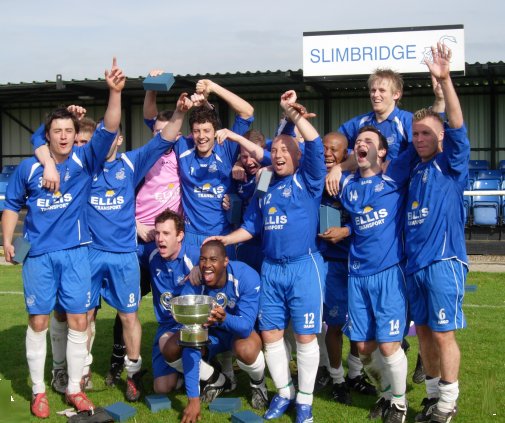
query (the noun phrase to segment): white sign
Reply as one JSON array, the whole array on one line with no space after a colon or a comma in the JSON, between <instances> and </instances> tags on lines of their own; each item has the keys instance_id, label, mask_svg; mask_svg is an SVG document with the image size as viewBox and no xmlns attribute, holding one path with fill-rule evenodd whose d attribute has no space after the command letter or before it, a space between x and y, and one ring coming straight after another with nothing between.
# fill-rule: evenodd
<instances>
[{"instance_id":1,"label":"white sign","mask_svg":"<svg viewBox=\"0 0 505 423\"><path fill-rule=\"evenodd\" d=\"M373 73L376 68L389 68L401 73L424 73L428 72L424 59L431 60L431 46L435 45L440 42L448 46L452 51L451 72L465 72L464 36L463 24L451 26L395 28L347 31L307 32L303 33L303 69L304 77L328 77L348 75L367 75Z\"/></svg>"}]
</instances>

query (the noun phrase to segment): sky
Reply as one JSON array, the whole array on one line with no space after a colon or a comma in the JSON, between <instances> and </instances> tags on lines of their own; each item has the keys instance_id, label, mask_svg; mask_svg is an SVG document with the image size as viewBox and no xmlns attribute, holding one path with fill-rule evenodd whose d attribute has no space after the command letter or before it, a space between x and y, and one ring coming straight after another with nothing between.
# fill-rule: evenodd
<instances>
[{"instance_id":1,"label":"sky","mask_svg":"<svg viewBox=\"0 0 505 423\"><path fill-rule=\"evenodd\" d=\"M391 1L291 0L287 1L259 0L248 2L237 0L191 0L107 1L88 0L84 2L25 0L3 0L0 4L0 84L39 81L55 81L57 73L65 80L103 77L104 69L110 68L113 56L117 57L118 63L128 77L146 76L151 69L158 68L176 75L276 70L297 70L302 68L302 50L303 32L463 24L465 32L465 59L467 63L505 61L505 26L503 20L505 5L502 0L460 1L449 0Z\"/></svg>"}]
</instances>

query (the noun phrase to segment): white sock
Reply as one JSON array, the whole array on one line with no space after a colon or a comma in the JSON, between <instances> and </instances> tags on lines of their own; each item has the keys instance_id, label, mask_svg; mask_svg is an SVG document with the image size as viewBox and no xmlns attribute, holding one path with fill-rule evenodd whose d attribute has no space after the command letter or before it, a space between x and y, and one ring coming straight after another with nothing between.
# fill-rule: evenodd
<instances>
[{"instance_id":1,"label":"white sock","mask_svg":"<svg viewBox=\"0 0 505 423\"><path fill-rule=\"evenodd\" d=\"M261 349L254 363L248 365L244 363L237 359L237 363L240 368L248 374L252 382L258 382L262 381L264 377L265 365L265 360L263 352L262 353Z\"/></svg>"},{"instance_id":2,"label":"white sock","mask_svg":"<svg viewBox=\"0 0 505 423\"><path fill-rule=\"evenodd\" d=\"M363 365L363 364L359 358L349 353L347 358L348 370L348 378L350 379L354 379L362 375Z\"/></svg>"},{"instance_id":3,"label":"white sock","mask_svg":"<svg viewBox=\"0 0 505 423\"><path fill-rule=\"evenodd\" d=\"M459 382L457 381L450 384L439 383L438 387L440 394L440 398L437 404L437 409L442 412L446 413L451 412L454 408L459 395Z\"/></svg>"},{"instance_id":4,"label":"white sock","mask_svg":"<svg viewBox=\"0 0 505 423\"><path fill-rule=\"evenodd\" d=\"M391 401L393 404L406 405L405 391L406 393L406 381L408 370L408 365L407 358L401 346L395 353L388 357L382 356L385 367L385 373L390 381L392 394Z\"/></svg>"},{"instance_id":5,"label":"white sock","mask_svg":"<svg viewBox=\"0 0 505 423\"><path fill-rule=\"evenodd\" d=\"M319 364L319 347L317 341L317 337L310 342L304 344L297 342L297 356L298 378L299 391L297 395L296 402L300 404L306 404L311 405L313 400L313 392L317 371Z\"/></svg>"},{"instance_id":6,"label":"white sock","mask_svg":"<svg viewBox=\"0 0 505 423\"><path fill-rule=\"evenodd\" d=\"M87 342L88 336L87 331L80 332L69 328L68 330L67 343L67 349L66 353L67 359L67 371L69 380L67 390L68 394L74 394L80 392L80 383L85 360L88 353L87 348Z\"/></svg>"},{"instance_id":7,"label":"white sock","mask_svg":"<svg viewBox=\"0 0 505 423\"><path fill-rule=\"evenodd\" d=\"M207 381L212 375L214 371L214 367L209 364L202 359L201 361L200 359L200 370L199 374L200 380L205 381Z\"/></svg>"},{"instance_id":8,"label":"white sock","mask_svg":"<svg viewBox=\"0 0 505 423\"><path fill-rule=\"evenodd\" d=\"M325 340L326 334L326 325L324 324L323 323L321 333L316 334L317 341L319 346L319 366L323 366L327 368L329 371L330 367L330 364Z\"/></svg>"},{"instance_id":9,"label":"white sock","mask_svg":"<svg viewBox=\"0 0 505 423\"><path fill-rule=\"evenodd\" d=\"M330 367L329 372L330 376L331 376L333 384L339 384L345 382L344 374L344 370L342 364L337 368Z\"/></svg>"},{"instance_id":10,"label":"white sock","mask_svg":"<svg viewBox=\"0 0 505 423\"><path fill-rule=\"evenodd\" d=\"M127 373L127 376L131 378L133 375L141 370L142 360L141 356L139 354L139 359L135 362L131 361L126 354L124 359L125 365L125 369Z\"/></svg>"},{"instance_id":11,"label":"white sock","mask_svg":"<svg viewBox=\"0 0 505 423\"><path fill-rule=\"evenodd\" d=\"M32 382L32 391L34 395L45 392L44 374L44 370L47 347L46 337L47 329L40 332L35 332L29 325L26 334L26 354L30 375Z\"/></svg>"},{"instance_id":12,"label":"white sock","mask_svg":"<svg viewBox=\"0 0 505 423\"><path fill-rule=\"evenodd\" d=\"M170 362L166 361L167 364L181 374L184 374L183 366L181 357L173 362ZM201 374L201 367L200 369L200 376Z\"/></svg>"},{"instance_id":13,"label":"white sock","mask_svg":"<svg viewBox=\"0 0 505 423\"><path fill-rule=\"evenodd\" d=\"M88 375L90 371L90 367L93 362L93 356L89 351L85 359L83 369L82 376L86 376Z\"/></svg>"},{"instance_id":14,"label":"white sock","mask_svg":"<svg viewBox=\"0 0 505 423\"><path fill-rule=\"evenodd\" d=\"M437 377L435 378L425 379L425 386L426 388L427 398L431 399L432 398L438 398L440 397L440 393L438 385L440 378L441 377Z\"/></svg>"},{"instance_id":15,"label":"white sock","mask_svg":"<svg viewBox=\"0 0 505 423\"><path fill-rule=\"evenodd\" d=\"M53 369L61 369L65 368L66 364L66 356L67 338L68 326L67 321L60 322L52 315L51 315L49 332L50 334L52 355L53 359Z\"/></svg>"},{"instance_id":16,"label":"white sock","mask_svg":"<svg viewBox=\"0 0 505 423\"><path fill-rule=\"evenodd\" d=\"M270 374L275 386L278 390L279 395L288 399L294 399L295 395L294 387L292 383L289 365L290 357L288 357L288 351L283 338L272 343L264 343L265 353L264 355Z\"/></svg>"}]
</instances>

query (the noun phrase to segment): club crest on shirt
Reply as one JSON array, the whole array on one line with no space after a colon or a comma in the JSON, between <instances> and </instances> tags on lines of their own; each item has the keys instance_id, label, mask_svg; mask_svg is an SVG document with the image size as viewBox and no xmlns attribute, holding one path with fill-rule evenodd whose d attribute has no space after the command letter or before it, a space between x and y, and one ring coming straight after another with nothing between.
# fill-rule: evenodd
<instances>
[{"instance_id":1,"label":"club crest on shirt","mask_svg":"<svg viewBox=\"0 0 505 423\"><path fill-rule=\"evenodd\" d=\"M31 295L26 298L26 305L29 307L33 306L35 303L35 295Z\"/></svg>"},{"instance_id":2,"label":"club crest on shirt","mask_svg":"<svg viewBox=\"0 0 505 423\"><path fill-rule=\"evenodd\" d=\"M387 137L387 141L388 145L393 145L395 142L395 135L390 135L392 136Z\"/></svg>"},{"instance_id":3,"label":"club crest on shirt","mask_svg":"<svg viewBox=\"0 0 505 423\"><path fill-rule=\"evenodd\" d=\"M217 165L217 163L215 162L213 162L209 165L208 170L211 174L212 173L216 172L218 170Z\"/></svg>"},{"instance_id":4,"label":"club crest on shirt","mask_svg":"<svg viewBox=\"0 0 505 423\"><path fill-rule=\"evenodd\" d=\"M428 175L429 173L428 169L425 169L423 173L422 180L423 183L426 183L428 179Z\"/></svg>"},{"instance_id":5,"label":"club crest on shirt","mask_svg":"<svg viewBox=\"0 0 505 423\"><path fill-rule=\"evenodd\" d=\"M288 187L283 190L282 195L285 198L289 198L291 196L292 192L292 191L291 187Z\"/></svg>"},{"instance_id":6,"label":"club crest on shirt","mask_svg":"<svg viewBox=\"0 0 505 423\"><path fill-rule=\"evenodd\" d=\"M117 180L122 180L126 178L126 177L125 173L124 168L121 168L116 174L115 176Z\"/></svg>"},{"instance_id":7,"label":"club crest on shirt","mask_svg":"<svg viewBox=\"0 0 505 423\"><path fill-rule=\"evenodd\" d=\"M66 182L71 178L70 174L69 169L66 169L66 171L64 177L64 182Z\"/></svg>"},{"instance_id":8,"label":"club crest on shirt","mask_svg":"<svg viewBox=\"0 0 505 423\"><path fill-rule=\"evenodd\" d=\"M232 299L228 301L227 306L228 308L233 309L235 308L236 304L236 303L235 299Z\"/></svg>"},{"instance_id":9,"label":"club crest on shirt","mask_svg":"<svg viewBox=\"0 0 505 423\"><path fill-rule=\"evenodd\" d=\"M179 286L184 284L185 283L185 279L184 275L179 275L177 278L177 285L179 285Z\"/></svg>"},{"instance_id":10,"label":"club crest on shirt","mask_svg":"<svg viewBox=\"0 0 505 423\"><path fill-rule=\"evenodd\" d=\"M384 188L384 181L381 181L380 183L375 186L374 190L375 192L379 192L383 190Z\"/></svg>"},{"instance_id":11,"label":"club crest on shirt","mask_svg":"<svg viewBox=\"0 0 505 423\"><path fill-rule=\"evenodd\" d=\"M354 270L358 270L360 267L360 262L358 261L354 261L352 265L352 267Z\"/></svg>"}]
</instances>

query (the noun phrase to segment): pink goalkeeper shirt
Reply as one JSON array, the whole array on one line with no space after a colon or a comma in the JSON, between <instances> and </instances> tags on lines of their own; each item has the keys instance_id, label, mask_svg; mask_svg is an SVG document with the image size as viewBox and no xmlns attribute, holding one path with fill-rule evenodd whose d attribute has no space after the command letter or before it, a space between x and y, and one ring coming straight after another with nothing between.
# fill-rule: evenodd
<instances>
[{"instance_id":1,"label":"pink goalkeeper shirt","mask_svg":"<svg viewBox=\"0 0 505 423\"><path fill-rule=\"evenodd\" d=\"M136 219L142 223L149 226L154 227L155 217L168 208L171 210L182 214L181 196L177 162L175 154L172 150L169 154L165 154L160 158L146 175L144 184L139 191L136 200Z\"/></svg>"}]
</instances>

